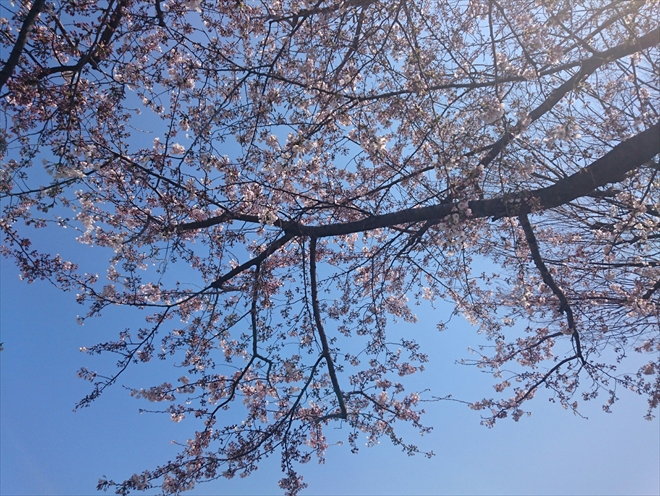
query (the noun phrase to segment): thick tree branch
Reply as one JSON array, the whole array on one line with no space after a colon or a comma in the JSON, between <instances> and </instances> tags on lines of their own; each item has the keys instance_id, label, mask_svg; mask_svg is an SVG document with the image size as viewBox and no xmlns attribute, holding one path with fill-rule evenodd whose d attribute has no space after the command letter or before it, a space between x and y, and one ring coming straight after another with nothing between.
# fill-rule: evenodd
<instances>
[{"instance_id":1,"label":"thick tree branch","mask_svg":"<svg viewBox=\"0 0 660 496\"><path fill-rule=\"evenodd\" d=\"M254 277L254 284L252 294L252 302L250 310L252 335L252 355L253 359L260 359L268 364L268 367L266 375L266 379L269 385L271 384L270 375L273 365L273 361L260 353L258 347L258 329L259 329L257 316L258 316L259 283L260 281L260 266L258 263L255 268Z\"/></svg>"},{"instance_id":2,"label":"thick tree branch","mask_svg":"<svg viewBox=\"0 0 660 496\"><path fill-rule=\"evenodd\" d=\"M570 62L544 70L539 73L541 77L559 73L575 67L581 67L577 74L551 93L547 100L533 111L539 113L532 121L541 116L569 91L575 87L579 82L605 63L618 59L660 43L660 27L635 40L618 45L608 50L594 54L591 58L581 62L577 61ZM500 84L527 81L527 76L505 76L484 81L474 81L463 83L449 83L430 85L423 89L427 92L449 89L475 89L496 86ZM383 93L360 96L341 95L347 99L362 102L384 99L416 93L418 90L408 89L401 89ZM318 91L328 94L327 90L318 89Z\"/></svg>"},{"instance_id":3,"label":"thick tree branch","mask_svg":"<svg viewBox=\"0 0 660 496\"><path fill-rule=\"evenodd\" d=\"M637 39L617 46L603 52L598 52L582 63L577 73L553 91L542 103L529 113L530 122L534 122L555 106L564 96L575 88L581 82L603 65L607 63L656 45L660 42L660 26ZM480 163L484 165L490 164L497 156L514 138L522 129L520 122L514 130L503 135L483 158Z\"/></svg>"},{"instance_id":4,"label":"thick tree branch","mask_svg":"<svg viewBox=\"0 0 660 496\"><path fill-rule=\"evenodd\" d=\"M536 190L528 190L492 199L480 200L473 200L468 203L474 218L498 218L518 216L520 210L539 211L555 208L590 193L594 190L607 184L622 181L627 173L645 164L660 152L660 122L648 129L616 146L612 150L590 165L550 186ZM439 204L426 207L406 209L396 212L374 216L361 220L347 223L322 226L296 225L297 233L313 237L327 237L355 233L402 224L444 219L452 213L454 204Z\"/></svg>"},{"instance_id":5,"label":"thick tree branch","mask_svg":"<svg viewBox=\"0 0 660 496\"><path fill-rule=\"evenodd\" d=\"M28 40L29 33L38 16L44 8L45 0L35 0L23 23L17 39L11 52L0 73L0 91L12 75L19 61L21 55Z\"/></svg>"},{"instance_id":6,"label":"thick tree branch","mask_svg":"<svg viewBox=\"0 0 660 496\"><path fill-rule=\"evenodd\" d=\"M492 199L474 200L467 202L474 218L500 218L518 216L521 211L540 211L555 208L592 193L597 188L623 180L626 174L646 164L660 153L660 123L656 123L648 129L617 145L605 155L588 166L548 187L535 190L528 190ZM349 234L413 223L431 221L440 221L447 217L454 211L455 205L450 203L441 203L432 206L412 208L390 213L372 216L358 221L325 225L305 225L292 221L276 221L274 225L284 230L286 240L277 245L276 249L295 236L306 236L318 238ZM234 219L258 223L257 217L239 214L226 213L220 216L177 226L175 229L180 232L208 227ZM244 270L242 266L224 276L218 286ZM250 267L259 262L254 259L248 262ZM264 256L266 251L258 256Z\"/></svg>"},{"instance_id":7,"label":"thick tree branch","mask_svg":"<svg viewBox=\"0 0 660 496\"><path fill-rule=\"evenodd\" d=\"M543 282L548 286L559 300L560 304L559 311L563 313L569 311L570 307L566 296L562 289L557 285L545 264L541 255L538 243L530 223L527 213L522 212L519 216L519 220L520 224L523 229L527 243L529 247L534 263L542 277ZM574 326L572 312L569 313L569 328L573 330Z\"/></svg>"},{"instance_id":8,"label":"thick tree branch","mask_svg":"<svg viewBox=\"0 0 660 496\"><path fill-rule=\"evenodd\" d=\"M124 14L124 9L129 4L128 0L120 0L110 17L110 19L98 42L97 47L90 56L93 60L91 61L95 64L107 57L107 51L112 37L116 31Z\"/></svg>"},{"instance_id":9,"label":"thick tree branch","mask_svg":"<svg viewBox=\"0 0 660 496\"><path fill-rule=\"evenodd\" d=\"M156 14L158 21L158 25L161 27L165 28L166 24L164 20L164 13L162 9L161 2L163 0L155 0L155 4Z\"/></svg>"},{"instance_id":10,"label":"thick tree branch","mask_svg":"<svg viewBox=\"0 0 660 496\"><path fill-rule=\"evenodd\" d=\"M646 300L650 299L653 294L658 290L660 289L660 280L658 280L654 285L654 286L647 291L642 297L642 298Z\"/></svg>"}]
</instances>

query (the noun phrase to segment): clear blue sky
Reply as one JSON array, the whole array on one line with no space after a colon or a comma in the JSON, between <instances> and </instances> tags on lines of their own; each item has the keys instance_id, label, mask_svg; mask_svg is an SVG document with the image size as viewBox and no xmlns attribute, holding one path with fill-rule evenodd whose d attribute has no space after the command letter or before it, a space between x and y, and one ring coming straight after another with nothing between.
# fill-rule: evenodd
<instances>
[{"instance_id":1,"label":"clear blue sky","mask_svg":"<svg viewBox=\"0 0 660 496\"><path fill-rule=\"evenodd\" d=\"M1 411L0 494L59 495L93 494L100 475L119 480L169 459L177 452L170 440L185 441L194 428L186 421L176 425L165 416L138 414L139 404L119 384L87 409L74 413L73 406L89 389L89 384L75 377L78 366L85 365L92 369L108 370L109 359L81 354L78 347L113 338L120 329L140 321L116 308L82 327L75 324L75 315L83 312L72 293L62 293L43 281L29 285L19 281L16 268L3 258L1 268L1 337L5 349L1 354ZM479 414L459 404L446 402L429 404L426 422L436 427L431 435L409 439L425 449L432 449L438 455L430 460L419 456L409 458L387 442L352 456L347 445L330 447L325 466L311 462L302 470L309 487L304 494L613 494L660 494L660 423L644 421L645 400L623 391L612 415L603 413L598 402L583 409L588 421L547 402L547 395L539 394L533 403L533 415L518 422L504 421L491 430L479 425ZM416 337L425 347L432 362L418 380L439 395L451 393L469 400L491 395L492 378L473 369L454 364L454 360L467 356L467 346L479 343L473 329L459 322L443 333L433 330L440 315L423 310L418 324L398 328ZM199 485L191 494L278 494L279 460L273 457L248 479L222 480ZM157 383L160 363L128 374L122 383L139 387ZM67 244L66 240L45 237L54 252ZM82 255L88 260L108 258L89 247Z\"/></svg>"}]
</instances>

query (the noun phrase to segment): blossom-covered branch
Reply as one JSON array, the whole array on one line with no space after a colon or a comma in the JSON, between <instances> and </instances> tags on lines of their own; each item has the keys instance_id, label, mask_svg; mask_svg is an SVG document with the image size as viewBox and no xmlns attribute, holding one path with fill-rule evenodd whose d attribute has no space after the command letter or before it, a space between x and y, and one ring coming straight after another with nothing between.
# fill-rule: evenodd
<instances>
[{"instance_id":1,"label":"blossom-covered branch","mask_svg":"<svg viewBox=\"0 0 660 496\"><path fill-rule=\"evenodd\" d=\"M20 277L29 282L45 280L75 296L86 309L76 320L81 325L116 305L143 313L143 322L127 322L117 337L100 336L82 351L119 356L116 371L79 370L94 388L79 404L86 407L130 369L157 358L177 365L153 383L128 388L143 412L158 412L194 428L175 457L153 469L98 483L121 493L158 487L173 495L206 480L250 475L266 456L280 456L283 491L294 495L306 486L299 468L314 457L323 462L344 434L352 453L387 438L407 454L433 454L400 434L402 422L425 434L424 404L451 399L482 413L485 425L529 414L534 397L543 396L580 415L581 403L601 398L604 410L612 410L620 387L647 397L651 419L660 403L660 362L648 356L660 350L659 317L660 183L659 18L658 2L577 2L378 0L259 1L253 0L125 0L36 2L18 7L0 5L0 49L10 57L2 61L0 109L6 117L0 129L0 253L15 261ZM408 381L435 357L397 323L416 323L419 310L439 328L475 327L475 344L460 361L492 374L494 392L459 400ZM50 236L69 237L76 249L50 254Z\"/></svg>"}]
</instances>

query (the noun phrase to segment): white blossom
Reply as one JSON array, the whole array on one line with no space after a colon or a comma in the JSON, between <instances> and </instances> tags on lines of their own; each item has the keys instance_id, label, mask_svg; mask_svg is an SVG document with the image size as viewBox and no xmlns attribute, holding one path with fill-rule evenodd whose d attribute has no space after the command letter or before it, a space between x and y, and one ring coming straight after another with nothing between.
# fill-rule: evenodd
<instances>
[{"instance_id":1,"label":"white blossom","mask_svg":"<svg viewBox=\"0 0 660 496\"><path fill-rule=\"evenodd\" d=\"M202 11L201 7L202 1L203 0L183 0L182 5L189 11L196 11L201 13Z\"/></svg>"},{"instance_id":2,"label":"white blossom","mask_svg":"<svg viewBox=\"0 0 660 496\"><path fill-rule=\"evenodd\" d=\"M184 153L185 152L185 148L183 145L176 143L172 145L171 149L171 153L175 155L180 155Z\"/></svg>"},{"instance_id":3,"label":"white blossom","mask_svg":"<svg viewBox=\"0 0 660 496\"><path fill-rule=\"evenodd\" d=\"M504 102L497 101L493 101L484 106L483 111L481 118L485 124L491 124L495 122L504 116L505 110L505 106Z\"/></svg>"}]
</instances>

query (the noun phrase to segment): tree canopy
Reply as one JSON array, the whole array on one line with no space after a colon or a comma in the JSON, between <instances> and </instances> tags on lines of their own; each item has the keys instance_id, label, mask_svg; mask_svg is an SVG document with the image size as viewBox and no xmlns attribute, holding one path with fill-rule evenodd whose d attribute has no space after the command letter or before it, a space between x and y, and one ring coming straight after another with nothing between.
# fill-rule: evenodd
<instances>
[{"instance_id":1,"label":"tree canopy","mask_svg":"<svg viewBox=\"0 0 660 496\"><path fill-rule=\"evenodd\" d=\"M648 397L650 419L660 403L660 118L660 9L655 1L625 0L387 0L149 0L29 0L2 6L0 102L5 118L0 133L3 254L15 260L25 281L45 279L77 296L87 309L80 324L114 304L142 309L146 317L110 340L82 350L117 355L117 370L78 372L93 385L77 407L86 407L129 368L159 358L180 366L161 382L130 391L133 396L154 402L175 421L197 422L196 431L175 459L119 482L102 480L98 487L123 493L159 486L164 493L178 493L204 480L250 474L265 456L280 455L284 474L279 486L292 495L305 487L298 465L326 452L325 428L341 424L354 451L363 432L372 444L385 435L411 455L421 450L398 434L397 424L408 423L424 434L423 400L440 399L431 392L409 390L404 377L423 370L429 352L407 337L392 338L392 325L400 320L414 322L416 302L452 301L455 313L436 317L440 331L460 314L490 341L465 363L491 372L494 378L494 397L464 400L490 426L503 417L520 418L539 389L575 413L581 401L601 401L608 412L622 387ZM73 231L79 243L108 248L107 274L80 272L76 261L32 243L31 228L46 228L59 237ZM230 409L244 415L241 423L227 423L223 414Z\"/></svg>"}]
</instances>

